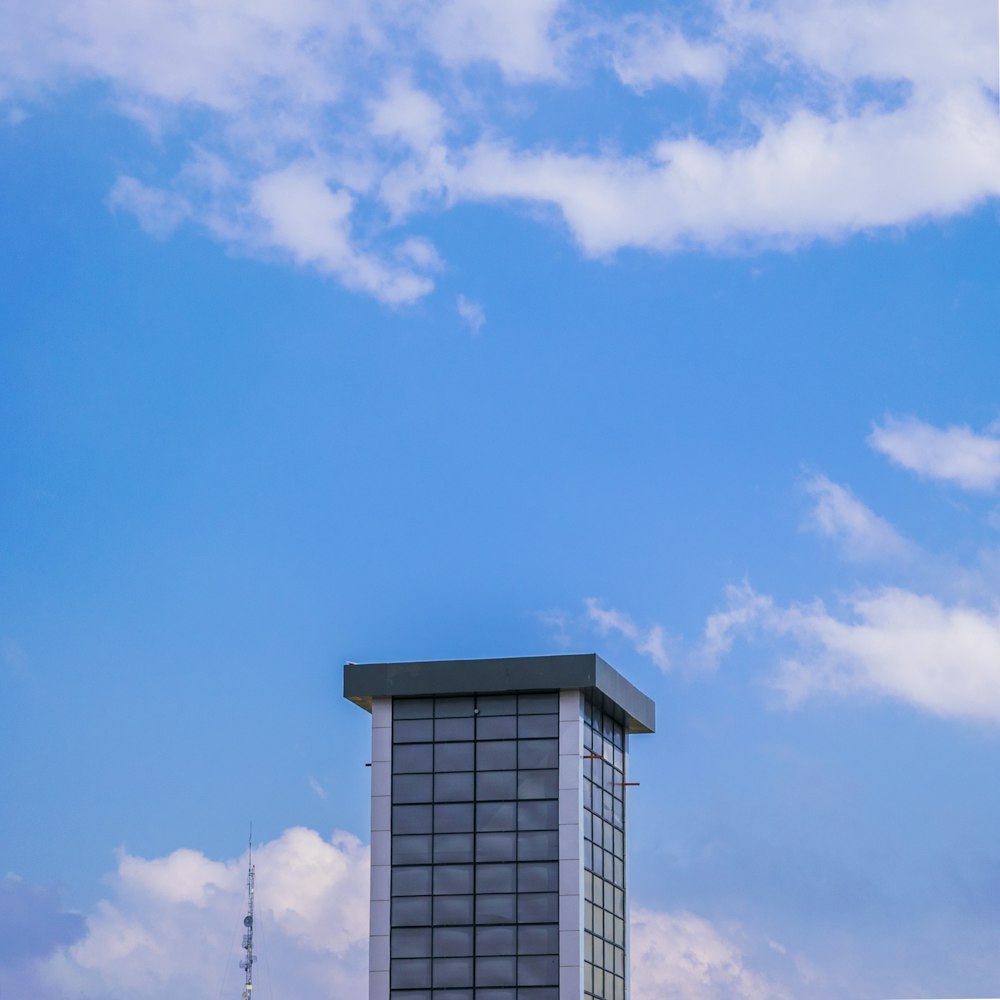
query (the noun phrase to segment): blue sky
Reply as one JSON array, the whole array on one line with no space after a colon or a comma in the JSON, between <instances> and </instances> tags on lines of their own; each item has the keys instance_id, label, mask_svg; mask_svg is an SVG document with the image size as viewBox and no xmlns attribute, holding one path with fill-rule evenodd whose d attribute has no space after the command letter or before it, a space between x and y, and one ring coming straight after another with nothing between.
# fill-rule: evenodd
<instances>
[{"instance_id":1,"label":"blue sky","mask_svg":"<svg viewBox=\"0 0 1000 1000\"><path fill-rule=\"evenodd\" d=\"M339 697L341 663L597 650L658 701L659 733L633 744L633 963L635 1000L1000 996L1000 544L998 11L979 0L725 0L627 6L554 0L345 3L18 0L0 12L0 204L4 290L0 298L0 692L0 995L11 1000L235 995L247 828L252 818L272 993L358 997L366 961L367 717Z\"/></svg>"}]
</instances>

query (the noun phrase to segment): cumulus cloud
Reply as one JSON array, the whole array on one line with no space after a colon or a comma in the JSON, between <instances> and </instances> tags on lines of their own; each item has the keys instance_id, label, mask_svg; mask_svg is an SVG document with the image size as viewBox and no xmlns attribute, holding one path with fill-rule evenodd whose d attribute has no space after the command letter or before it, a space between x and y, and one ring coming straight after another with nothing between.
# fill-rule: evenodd
<instances>
[{"instance_id":1,"label":"cumulus cloud","mask_svg":"<svg viewBox=\"0 0 1000 1000\"><path fill-rule=\"evenodd\" d=\"M976 433L967 426L935 427L912 417L899 419L888 416L881 425L875 424L868 441L873 448L885 455L893 462L922 476L951 482L965 489L986 491L995 489L1000 481L1000 438Z\"/></svg>"},{"instance_id":2,"label":"cumulus cloud","mask_svg":"<svg viewBox=\"0 0 1000 1000\"><path fill-rule=\"evenodd\" d=\"M164 1000L178 996L204 996L228 980L234 994L243 978L236 964L245 898L246 857L217 862L194 850L180 849L163 858L146 859L124 854L111 881L112 893L88 914L79 940L58 949L33 973L51 997L99 996L105 1000ZM257 875L255 939L276 994L295 996L323 995L359 997L366 991L367 961L369 848L349 834L337 833L329 840L306 828L293 828L253 852Z\"/></svg>"},{"instance_id":3,"label":"cumulus cloud","mask_svg":"<svg viewBox=\"0 0 1000 1000\"><path fill-rule=\"evenodd\" d=\"M597 598L590 597L585 599L586 615L603 636L615 631L630 641L638 653L647 657L662 670L669 669L670 662L666 647L666 633L661 625L655 624L645 629L639 627L627 613L611 608L604 608Z\"/></svg>"},{"instance_id":4,"label":"cumulus cloud","mask_svg":"<svg viewBox=\"0 0 1000 1000\"><path fill-rule=\"evenodd\" d=\"M720 84L725 77L729 64L729 53L724 45L717 43L704 44L691 41L677 27L661 17L626 16L618 27L612 44L611 61L617 75L624 84L639 91L645 91L660 84L691 82L706 84Z\"/></svg>"}]
</instances>

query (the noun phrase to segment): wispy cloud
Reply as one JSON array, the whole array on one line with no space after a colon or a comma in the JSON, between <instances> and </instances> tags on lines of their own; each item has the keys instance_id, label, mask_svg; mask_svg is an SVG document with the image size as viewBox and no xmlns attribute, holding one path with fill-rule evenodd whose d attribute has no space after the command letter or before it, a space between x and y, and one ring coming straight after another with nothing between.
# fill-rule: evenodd
<instances>
[{"instance_id":1,"label":"wispy cloud","mask_svg":"<svg viewBox=\"0 0 1000 1000\"><path fill-rule=\"evenodd\" d=\"M939 428L913 417L901 418L886 417L881 425L875 424L868 441L871 446L896 464L925 477L951 482L965 489L986 491L995 489L1000 481L1000 438L985 434L978 434L965 425Z\"/></svg>"},{"instance_id":2,"label":"wispy cloud","mask_svg":"<svg viewBox=\"0 0 1000 1000\"><path fill-rule=\"evenodd\" d=\"M588 618L603 636L615 631L630 641L637 652L647 657L662 670L669 669L670 661L666 646L666 632L660 624L654 624L646 628L639 628L628 614L616 609L603 607L598 598L588 597L584 601Z\"/></svg>"},{"instance_id":3,"label":"wispy cloud","mask_svg":"<svg viewBox=\"0 0 1000 1000\"><path fill-rule=\"evenodd\" d=\"M460 294L456 301L456 310L463 321L474 334L478 334L481 330L486 321L485 309L480 303Z\"/></svg>"}]
</instances>

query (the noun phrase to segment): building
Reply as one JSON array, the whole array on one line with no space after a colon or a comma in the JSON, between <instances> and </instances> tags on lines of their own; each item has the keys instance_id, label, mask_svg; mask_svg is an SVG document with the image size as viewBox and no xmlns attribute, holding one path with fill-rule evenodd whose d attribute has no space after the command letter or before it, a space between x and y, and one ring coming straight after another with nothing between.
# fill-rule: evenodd
<instances>
[{"instance_id":1,"label":"building","mask_svg":"<svg viewBox=\"0 0 1000 1000\"><path fill-rule=\"evenodd\" d=\"M344 695L372 713L372 842L369 1000L628 1000L627 835L628 735L655 731L655 705L596 654L493 659L345 665Z\"/></svg>"}]
</instances>

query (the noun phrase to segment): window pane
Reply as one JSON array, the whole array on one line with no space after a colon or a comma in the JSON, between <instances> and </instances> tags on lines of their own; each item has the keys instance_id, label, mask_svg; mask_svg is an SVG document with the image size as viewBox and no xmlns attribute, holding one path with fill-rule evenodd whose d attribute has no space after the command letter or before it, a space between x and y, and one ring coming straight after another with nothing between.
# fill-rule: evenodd
<instances>
[{"instance_id":1,"label":"window pane","mask_svg":"<svg viewBox=\"0 0 1000 1000\"><path fill-rule=\"evenodd\" d=\"M441 741L472 740L475 734L475 720L471 715L467 718L440 718L435 721L434 728L434 735L436 740Z\"/></svg>"},{"instance_id":2,"label":"window pane","mask_svg":"<svg viewBox=\"0 0 1000 1000\"><path fill-rule=\"evenodd\" d=\"M518 767L523 769L530 768L558 768L558 739L539 739L537 740L519 740L517 745Z\"/></svg>"},{"instance_id":3,"label":"window pane","mask_svg":"<svg viewBox=\"0 0 1000 1000\"><path fill-rule=\"evenodd\" d=\"M556 798L558 794L558 770L554 769L524 771L518 774L517 791L517 797L523 799L539 799Z\"/></svg>"},{"instance_id":4,"label":"window pane","mask_svg":"<svg viewBox=\"0 0 1000 1000\"><path fill-rule=\"evenodd\" d=\"M428 990L393 990L391 993L391 1000L431 1000L431 992Z\"/></svg>"},{"instance_id":5,"label":"window pane","mask_svg":"<svg viewBox=\"0 0 1000 1000\"><path fill-rule=\"evenodd\" d=\"M528 714L559 713L558 692L550 692L548 693L540 693L522 694L518 696L518 714Z\"/></svg>"},{"instance_id":6,"label":"window pane","mask_svg":"<svg viewBox=\"0 0 1000 1000\"><path fill-rule=\"evenodd\" d=\"M476 896L475 913L477 924L488 923L514 923L516 915L516 896L512 894L482 894Z\"/></svg>"},{"instance_id":7,"label":"window pane","mask_svg":"<svg viewBox=\"0 0 1000 1000\"><path fill-rule=\"evenodd\" d=\"M391 922L393 927L404 926L418 926L431 924L432 909L430 896L424 897L406 897L393 899L391 905Z\"/></svg>"},{"instance_id":8,"label":"window pane","mask_svg":"<svg viewBox=\"0 0 1000 1000\"><path fill-rule=\"evenodd\" d=\"M473 868L471 864L464 865L437 865L434 870L433 887L434 894L464 894L473 892Z\"/></svg>"},{"instance_id":9,"label":"window pane","mask_svg":"<svg viewBox=\"0 0 1000 1000\"><path fill-rule=\"evenodd\" d=\"M476 775L476 797L480 800L514 800L517 796L517 772L511 771L487 771Z\"/></svg>"},{"instance_id":10,"label":"window pane","mask_svg":"<svg viewBox=\"0 0 1000 1000\"><path fill-rule=\"evenodd\" d=\"M473 982L473 960L469 958L445 958L433 960L433 986L438 987L458 987L471 986Z\"/></svg>"},{"instance_id":11,"label":"window pane","mask_svg":"<svg viewBox=\"0 0 1000 1000\"><path fill-rule=\"evenodd\" d=\"M472 771L474 767L474 750L475 744L471 742L443 743L434 747L435 770L439 772Z\"/></svg>"},{"instance_id":12,"label":"window pane","mask_svg":"<svg viewBox=\"0 0 1000 1000\"><path fill-rule=\"evenodd\" d=\"M476 865L476 891L484 893L509 892L516 891L514 866L508 864L500 865Z\"/></svg>"},{"instance_id":13,"label":"window pane","mask_svg":"<svg viewBox=\"0 0 1000 1000\"><path fill-rule=\"evenodd\" d=\"M521 926L518 931L518 953L524 955L541 954L558 955L559 949L559 935L557 923Z\"/></svg>"},{"instance_id":14,"label":"window pane","mask_svg":"<svg viewBox=\"0 0 1000 1000\"><path fill-rule=\"evenodd\" d=\"M513 716L487 716L479 715L477 726L477 738L486 740L509 739L515 738L517 734L517 718ZM551 735L547 733L542 735Z\"/></svg>"},{"instance_id":15,"label":"window pane","mask_svg":"<svg viewBox=\"0 0 1000 1000\"><path fill-rule=\"evenodd\" d=\"M451 803L434 805L434 829L435 833L471 832L474 828L474 808L472 803Z\"/></svg>"},{"instance_id":16,"label":"window pane","mask_svg":"<svg viewBox=\"0 0 1000 1000\"><path fill-rule=\"evenodd\" d=\"M432 791L432 776L428 774L395 774L392 779L392 803L407 803L430 802Z\"/></svg>"},{"instance_id":17,"label":"window pane","mask_svg":"<svg viewBox=\"0 0 1000 1000\"><path fill-rule=\"evenodd\" d=\"M513 955L516 951L516 926L484 926L476 928L475 936L476 955Z\"/></svg>"},{"instance_id":18,"label":"window pane","mask_svg":"<svg viewBox=\"0 0 1000 1000\"><path fill-rule=\"evenodd\" d=\"M461 772L459 773L442 773L434 775L434 793L435 801L472 801L474 789L473 772Z\"/></svg>"},{"instance_id":19,"label":"window pane","mask_svg":"<svg viewBox=\"0 0 1000 1000\"><path fill-rule=\"evenodd\" d=\"M393 723L393 738L395 743L420 742L430 742L433 737L433 720L428 719L424 720L398 720Z\"/></svg>"},{"instance_id":20,"label":"window pane","mask_svg":"<svg viewBox=\"0 0 1000 1000\"><path fill-rule=\"evenodd\" d=\"M497 986L513 986L515 982L516 968L515 959L511 956L496 956L476 959L476 986L499 987Z\"/></svg>"},{"instance_id":21,"label":"window pane","mask_svg":"<svg viewBox=\"0 0 1000 1000\"><path fill-rule=\"evenodd\" d=\"M558 893L531 893L518 895L518 905L517 920L522 923L541 923L558 921Z\"/></svg>"},{"instance_id":22,"label":"window pane","mask_svg":"<svg viewBox=\"0 0 1000 1000\"><path fill-rule=\"evenodd\" d=\"M435 714L437 718L452 717L471 717L474 713L474 699L470 697L447 697L435 699Z\"/></svg>"},{"instance_id":23,"label":"window pane","mask_svg":"<svg viewBox=\"0 0 1000 1000\"><path fill-rule=\"evenodd\" d=\"M546 987L523 987L518 990L517 1000L559 1000L559 986L548 986Z\"/></svg>"},{"instance_id":24,"label":"window pane","mask_svg":"<svg viewBox=\"0 0 1000 1000\"><path fill-rule=\"evenodd\" d=\"M558 860L558 832L554 831L545 831L519 832L517 836L517 851L519 860Z\"/></svg>"},{"instance_id":25,"label":"window pane","mask_svg":"<svg viewBox=\"0 0 1000 1000\"><path fill-rule=\"evenodd\" d=\"M417 867L403 868L393 867L392 872L391 892L393 896L427 895L431 894L432 876L432 869L428 867Z\"/></svg>"},{"instance_id":26,"label":"window pane","mask_svg":"<svg viewBox=\"0 0 1000 1000\"><path fill-rule=\"evenodd\" d=\"M516 991L514 987L498 987L496 988L477 989L476 994L476 1000L516 1000Z\"/></svg>"},{"instance_id":27,"label":"window pane","mask_svg":"<svg viewBox=\"0 0 1000 1000\"><path fill-rule=\"evenodd\" d=\"M433 853L433 860L437 863L463 863L472 861L474 848L473 833L456 833L454 834L438 834L434 836Z\"/></svg>"},{"instance_id":28,"label":"window pane","mask_svg":"<svg viewBox=\"0 0 1000 1000\"><path fill-rule=\"evenodd\" d=\"M558 737L558 715L530 715L520 716L518 720L518 736L524 738Z\"/></svg>"},{"instance_id":29,"label":"window pane","mask_svg":"<svg viewBox=\"0 0 1000 1000\"><path fill-rule=\"evenodd\" d=\"M433 934L434 955L446 957L459 956L469 956L473 954L473 926L463 926L460 927L435 928Z\"/></svg>"},{"instance_id":30,"label":"window pane","mask_svg":"<svg viewBox=\"0 0 1000 1000\"><path fill-rule=\"evenodd\" d=\"M519 957L517 963L518 983L522 986L533 986L558 985L558 955L546 955L544 956L533 956Z\"/></svg>"},{"instance_id":31,"label":"window pane","mask_svg":"<svg viewBox=\"0 0 1000 1000\"><path fill-rule=\"evenodd\" d=\"M431 954L431 928L405 928L401 927L393 930L391 934L391 958L429 958Z\"/></svg>"},{"instance_id":32,"label":"window pane","mask_svg":"<svg viewBox=\"0 0 1000 1000\"><path fill-rule=\"evenodd\" d=\"M495 803L481 803L476 805L476 831L489 832L514 830L517 815L515 809L515 802L497 802Z\"/></svg>"},{"instance_id":33,"label":"window pane","mask_svg":"<svg viewBox=\"0 0 1000 1000\"><path fill-rule=\"evenodd\" d=\"M393 719L418 719L431 718L433 714L433 699L425 698L395 698L393 702Z\"/></svg>"},{"instance_id":34,"label":"window pane","mask_svg":"<svg viewBox=\"0 0 1000 1000\"><path fill-rule=\"evenodd\" d=\"M410 746L394 754L392 764L393 773L431 772L432 768L432 756L433 746L429 743Z\"/></svg>"},{"instance_id":35,"label":"window pane","mask_svg":"<svg viewBox=\"0 0 1000 1000\"><path fill-rule=\"evenodd\" d=\"M516 766L517 743L507 740L494 741L496 742L487 741L478 743L476 767L479 771L492 770L513 770Z\"/></svg>"},{"instance_id":36,"label":"window pane","mask_svg":"<svg viewBox=\"0 0 1000 1000\"><path fill-rule=\"evenodd\" d=\"M433 898L434 924L439 925L465 925L473 923L473 896L469 895L460 896L437 896Z\"/></svg>"},{"instance_id":37,"label":"window pane","mask_svg":"<svg viewBox=\"0 0 1000 1000\"><path fill-rule=\"evenodd\" d=\"M390 977L392 987L430 987L430 962L423 959L405 959L403 960L392 960Z\"/></svg>"},{"instance_id":38,"label":"window pane","mask_svg":"<svg viewBox=\"0 0 1000 1000\"><path fill-rule=\"evenodd\" d=\"M558 892L558 883L559 875L557 862L549 863L523 863L518 865L518 890L522 892Z\"/></svg>"},{"instance_id":39,"label":"window pane","mask_svg":"<svg viewBox=\"0 0 1000 1000\"><path fill-rule=\"evenodd\" d=\"M495 695L493 696L481 696L477 698L476 708L481 716L512 715L516 714L516 696L510 695Z\"/></svg>"},{"instance_id":40,"label":"window pane","mask_svg":"<svg viewBox=\"0 0 1000 1000\"><path fill-rule=\"evenodd\" d=\"M514 832L504 832L500 833L476 834L476 862L498 862L513 861L515 857L516 844L520 843L520 834L515 842Z\"/></svg>"},{"instance_id":41,"label":"window pane","mask_svg":"<svg viewBox=\"0 0 1000 1000\"><path fill-rule=\"evenodd\" d=\"M517 802L518 826L519 830L555 830L558 825L558 802L553 800Z\"/></svg>"},{"instance_id":42,"label":"window pane","mask_svg":"<svg viewBox=\"0 0 1000 1000\"><path fill-rule=\"evenodd\" d=\"M433 992L433 1000L473 1000L474 996L474 992L471 987L463 989L437 990Z\"/></svg>"},{"instance_id":43,"label":"window pane","mask_svg":"<svg viewBox=\"0 0 1000 1000\"><path fill-rule=\"evenodd\" d=\"M418 835L392 836L392 865L425 864L431 862L431 834Z\"/></svg>"},{"instance_id":44,"label":"window pane","mask_svg":"<svg viewBox=\"0 0 1000 1000\"><path fill-rule=\"evenodd\" d=\"M430 833L431 829L432 814L430 805L398 805L392 807L392 832L397 834Z\"/></svg>"}]
</instances>

